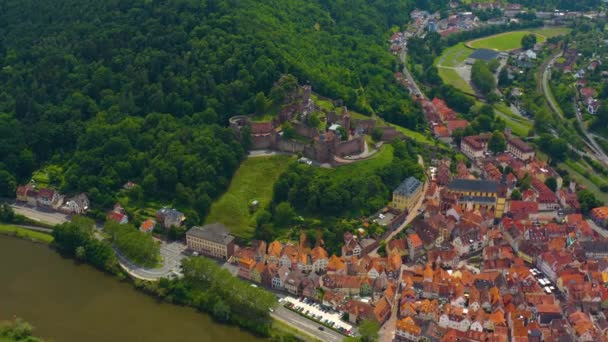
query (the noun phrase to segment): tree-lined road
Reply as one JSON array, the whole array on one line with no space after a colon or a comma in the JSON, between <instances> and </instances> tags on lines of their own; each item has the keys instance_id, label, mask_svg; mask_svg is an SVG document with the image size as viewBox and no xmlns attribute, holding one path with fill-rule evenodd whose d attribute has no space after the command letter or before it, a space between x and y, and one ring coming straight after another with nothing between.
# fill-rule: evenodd
<instances>
[{"instance_id":1,"label":"tree-lined road","mask_svg":"<svg viewBox=\"0 0 608 342\"><path fill-rule=\"evenodd\" d=\"M320 325L304 317L281 306L278 306L271 315L273 318L286 324L295 327L321 341L328 342L339 342L343 340L344 336L328 328L323 328L324 330L319 330Z\"/></svg>"}]
</instances>

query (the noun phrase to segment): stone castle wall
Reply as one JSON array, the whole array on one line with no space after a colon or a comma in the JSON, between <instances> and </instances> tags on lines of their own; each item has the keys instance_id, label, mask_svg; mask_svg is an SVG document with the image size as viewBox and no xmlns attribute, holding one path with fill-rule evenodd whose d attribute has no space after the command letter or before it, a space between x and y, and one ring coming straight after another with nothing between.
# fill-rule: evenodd
<instances>
[{"instance_id":1,"label":"stone castle wall","mask_svg":"<svg viewBox=\"0 0 608 342\"><path fill-rule=\"evenodd\" d=\"M336 144L334 154L340 157L343 157L349 155L363 153L365 146L364 148L365 141L364 136L358 136L352 140L340 142Z\"/></svg>"}]
</instances>

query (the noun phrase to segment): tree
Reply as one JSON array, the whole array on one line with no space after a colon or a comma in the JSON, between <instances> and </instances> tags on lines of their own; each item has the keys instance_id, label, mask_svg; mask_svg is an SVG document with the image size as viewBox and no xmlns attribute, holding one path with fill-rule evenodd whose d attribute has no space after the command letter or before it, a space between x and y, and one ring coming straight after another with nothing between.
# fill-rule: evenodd
<instances>
[{"instance_id":1,"label":"tree","mask_svg":"<svg viewBox=\"0 0 608 342\"><path fill-rule=\"evenodd\" d=\"M262 115L267 111L269 104L269 100L268 100L263 92L258 92L255 98L255 114L258 115Z\"/></svg>"},{"instance_id":2,"label":"tree","mask_svg":"<svg viewBox=\"0 0 608 342\"><path fill-rule=\"evenodd\" d=\"M296 214L294 209L289 202L282 202L277 205L275 209L274 218L275 223L281 227L285 227L291 224L295 218Z\"/></svg>"},{"instance_id":3,"label":"tree","mask_svg":"<svg viewBox=\"0 0 608 342\"><path fill-rule=\"evenodd\" d=\"M590 212L594 208L601 206L602 202L596 198L594 194L590 191L586 189L582 189L577 192L577 197L579 202L581 206L581 212L585 214Z\"/></svg>"},{"instance_id":4,"label":"tree","mask_svg":"<svg viewBox=\"0 0 608 342\"><path fill-rule=\"evenodd\" d=\"M501 153L505 151L506 149L506 141L505 137L503 133L499 131L494 131L488 143L488 149L494 153L495 154Z\"/></svg>"},{"instance_id":5,"label":"tree","mask_svg":"<svg viewBox=\"0 0 608 342\"><path fill-rule=\"evenodd\" d=\"M548 177L545 181L544 184L550 189L554 192L557 191L557 186L558 186L556 178L552 177Z\"/></svg>"},{"instance_id":6,"label":"tree","mask_svg":"<svg viewBox=\"0 0 608 342\"><path fill-rule=\"evenodd\" d=\"M15 193L16 185L16 181L13 175L7 171L5 170L0 170L0 196L5 197L14 197Z\"/></svg>"},{"instance_id":7,"label":"tree","mask_svg":"<svg viewBox=\"0 0 608 342\"><path fill-rule=\"evenodd\" d=\"M380 327L379 323L374 320L364 320L359 327L359 332L361 336L361 342L371 342L378 341L378 334Z\"/></svg>"},{"instance_id":8,"label":"tree","mask_svg":"<svg viewBox=\"0 0 608 342\"><path fill-rule=\"evenodd\" d=\"M537 38L535 34L531 33L529 34L527 34L522 37L521 42L522 49L525 50L532 49L537 42Z\"/></svg>"},{"instance_id":9,"label":"tree","mask_svg":"<svg viewBox=\"0 0 608 342\"><path fill-rule=\"evenodd\" d=\"M497 59L493 59L489 61L488 62L487 64L489 69L492 73L495 73L498 69L500 67L500 63Z\"/></svg>"},{"instance_id":10,"label":"tree","mask_svg":"<svg viewBox=\"0 0 608 342\"><path fill-rule=\"evenodd\" d=\"M341 140L344 141L348 140L349 136L347 131L344 127L340 126L339 128L338 126L337 132L339 135Z\"/></svg>"},{"instance_id":11,"label":"tree","mask_svg":"<svg viewBox=\"0 0 608 342\"><path fill-rule=\"evenodd\" d=\"M488 66L485 62L481 60L477 60L473 65L471 71L471 80L472 82L482 95L487 96L491 94L494 91L496 84L494 77Z\"/></svg>"},{"instance_id":12,"label":"tree","mask_svg":"<svg viewBox=\"0 0 608 342\"><path fill-rule=\"evenodd\" d=\"M502 68L498 76L498 85L501 87L507 87L511 82L509 78L509 73L507 69L508 68Z\"/></svg>"},{"instance_id":13,"label":"tree","mask_svg":"<svg viewBox=\"0 0 608 342\"><path fill-rule=\"evenodd\" d=\"M511 194L511 199L514 200L520 200L522 199L522 195L519 189L514 189Z\"/></svg>"},{"instance_id":14,"label":"tree","mask_svg":"<svg viewBox=\"0 0 608 342\"><path fill-rule=\"evenodd\" d=\"M20 318L15 318L10 321L0 321L0 340L10 342L12 341L17 342L41 342L41 340L32 336L33 331L33 327L28 323L24 321Z\"/></svg>"},{"instance_id":15,"label":"tree","mask_svg":"<svg viewBox=\"0 0 608 342\"><path fill-rule=\"evenodd\" d=\"M377 127L372 131L371 136L373 141L377 142L381 140L383 135L383 130Z\"/></svg>"},{"instance_id":16,"label":"tree","mask_svg":"<svg viewBox=\"0 0 608 342\"><path fill-rule=\"evenodd\" d=\"M295 130L291 124L292 123L287 122L283 124L282 129L282 133L283 131L282 137L286 139L292 139L294 138L296 134Z\"/></svg>"}]
</instances>

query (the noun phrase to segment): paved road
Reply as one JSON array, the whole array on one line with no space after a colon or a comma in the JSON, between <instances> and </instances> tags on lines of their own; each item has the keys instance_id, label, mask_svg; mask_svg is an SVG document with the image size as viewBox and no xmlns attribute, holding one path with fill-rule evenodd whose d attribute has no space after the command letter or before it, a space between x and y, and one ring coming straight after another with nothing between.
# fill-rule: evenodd
<instances>
[{"instance_id":1,"label":"paved road","mask_svg":"<svg viewBox=\"0 0 608 342\"><path fill-rule=\"evenodd\" d=\"M178 242L172 242L170 243L162 243L160 251L161 255L163 258L163 266L159 268L149 268L138 265L128 260L119 250L115 248L115 251L120 263L121 267L131 275L137 278L145 280L154 281L164 277L166 278L170 276L174 270L178 269L181 264L181 260L186 257L185 250L186 250L186 246Z\"/></svg>"},{"instance_id":2,"label":"paved road","mask_svg":"<svg viewBox=\"0 0 608 342\"><path fill-rule=\"evenodd\" d=\"M69 221L69 216L61 213L48 211L42 211L36 208L32 208L23 204L10 204L11 208L18 214L26 217L32 220L47 224L54 225L61 224Z\"/></svg>"},{"instance_id":3,"label":"paved road","mask_svg":"<svg viewBox=\"0 0 608 342\"><path fill-rule=\"evenodd\" d=\"M279 305L271 315L275 319L294 327L316 338L321 341L328 342L339 342L343 340L344 336L326 327L324 331L317 329L320 325Z\"/></svg>"},{"instance_id":4,"label":"paved road","mask_svg":"<svg viewBox=\"0 0 608 342\"><path fill-rule=\"evenodd\" d=\"M398 320L397 315L397 310L398 312L400 294L399 291L395 291L393 302L394 304L392 308L390 317L381 328L379 332L379 342L391 342L394 340L396 332L396 324ZM396 279L401 279L401 277L404 267L402 266Z\"/></svg>"},{"instance_id":5,"label":"paved road","mask_svg":"<svg viewBox=\"0 0 608 342\"><path fill-rule=\"evenodd\" d=\"M597 225L591 220L587 220L587 221L591 228L601 236L604 238L608 238L608 231L602 228Z\"/></svg>"},{"instance_id":6,"label":"paved road","mask_svg":"<svg viewBox=\"0 0 608 342\"><path fill-rule=\"evenodd\" d=\"M418 211L421 207L425 197L428 187L429 182L428 181L423 184L422 194L420 198L416 204L409 213L405 221L396 229L384 240L387 244L408 225L417 217L419 213ZM368 253L372 256L378 256L377 251L379 247ZM424 162L421 156L418 156L418 162L424 167Z\"/></svg>"},{"instance_id":7,"label":"paved road","mask_svg":"<svg viewBox=\"0 0 608 342\"><path fill-rule=\"evenodd\" d=\"M563 54L560 52L551 57L551 59L543 65L542 85L542 89L546 99L552 111L559 115L562 120L566 120L559 105L555 102L550 94L549 85L550 73L551 65ZM608 155L605 154L603 150L597 143L592 135L588 133L581 116L577 112L576 118L587 140L582 139L592 153L594 158L600 161L606 165L608 165Z\"/></svg>"},{"instance_id":8,"label":"paved road","mask_svg":"<svg viewBox=\"0 0 608 342\"><path fill-rule=\"evenodd\" d=\"M424 99L425 97L424 93L421 91L418 85L407 68L407 62L406 58L407 52L406 54L405 48L400 55L401 60L404 65L403 71L402 72L406 77L406 78L416 91L416 94L419 94L420 97Z\"/></svg>"}]
</instances>

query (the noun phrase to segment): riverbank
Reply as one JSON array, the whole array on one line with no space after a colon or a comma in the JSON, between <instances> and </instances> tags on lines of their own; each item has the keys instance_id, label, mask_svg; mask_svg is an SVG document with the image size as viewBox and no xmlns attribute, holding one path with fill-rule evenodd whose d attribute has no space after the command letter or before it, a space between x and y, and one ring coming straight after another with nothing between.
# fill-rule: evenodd
<instances>
[{"instance_id":1,"label":"riverbank","mask_svg":"<svg viewBox=\"0 0 608 342\"><path fill-rule=\"evenodd\" d=\"M53 242L53 236L49 234L41 232L30 230L29 229L13 225L0 223L0 234L19 238L28 240L33 242L40 243L49 244Z\"/></svg>"},{"instance_id":2,"label":"riverbank","mask_svg":"<svg viewBox=\"0 0 608 342\"><path fill-rule=\"evenodd\" d=\"M62 257L55 251L42 244L33 244L26 240L0 235L0 258L11 261L5 264L0 275L0 302L2 306L2 313L8 317L21 317L35 327L35 334L46 340L67 342L86 341L92 342L119 341L147 341L151 342L172 341L186 342L205 341L264 341L259 338L233 325L219 324L209 316L187 307L169 304L135 290L132 285L91 267Z\"/></svg>"}]
</instances>

